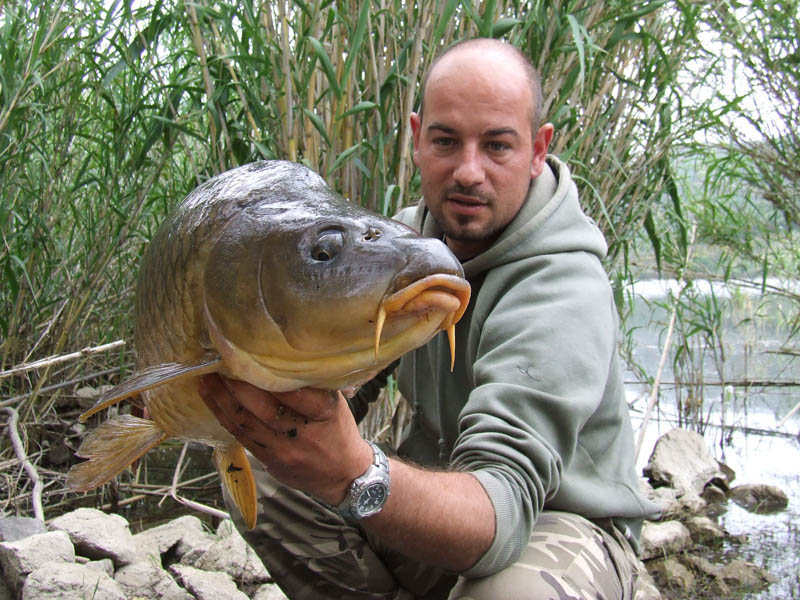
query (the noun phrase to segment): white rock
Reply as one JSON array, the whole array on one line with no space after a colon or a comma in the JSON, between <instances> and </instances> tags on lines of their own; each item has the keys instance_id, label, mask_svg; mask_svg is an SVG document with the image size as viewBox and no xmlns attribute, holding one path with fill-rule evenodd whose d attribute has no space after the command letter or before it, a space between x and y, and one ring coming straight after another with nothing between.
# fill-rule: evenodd
<instances>
[{"instance_id":1,"label":"white rock","mask_svg":"<svg viewBox=\"0 0 800 600\"><path fill-rule=\"evenodd\" d=\"M246 594L240 591L230 576L225 573L204 571L188 565L177 564L170 566L170 571L182 582L184 587L199 600L249 600Z\"/></svg>"},{"instance_id":2,"label":"white rock","mask_svg":"<svg viewBox=\"0 0 800 600\"><path fill-rule=\"evenodd\" d=\"M288 600L288 598L276 584L264 584L258 588L251 598L251 600ZM646 598L638 599L636 600L656 600L654 599L644 599Z\"/></svg>"},{"instance_id":3,"label":"white rock","mask_svg":"<svg viewBox=\"0 0 800 600\"><path fill-rule=\"evenodd\" d=\"M690 532L683 524L678 521L652 522L644 521L640 542L641 551L640 559L645 560L666 556L677 553L690 546L692 542Z\"/></svg>"},{"instance_id":4,"label":"white rock","mask_svg":"<svg viewBox=\"0 0 800 600\"><path fill-rule=\"evenodd\" d=\"M191 552L184 555L180 562L207 571L218 571L226 573L235 581L247 585L257 584L269 582L271 579L265 567L255 552L245 541L236 529L222 528L223 537L215 541L206 551L201 553Z\"/></svg>"},{"instance_id":5,"label":"white rock","mask_svg":"<svg viewBox=\"0 0 800 600\"><path fill-rule=\"evenodd\" d=\"M25 582L22 592L22 600L82 599L103 600L127 600L125 594L117 583L110 577L97 569L75 563L47 563L30 573Z\"/></svg>"},{"instance_id":6,"label":"white rock","mask_svg":"<svg viewBox=\"0 0 800 600\"><path fill-rule=\"evenodd\" d=\"M714 479L724 480L725 476L720 469L716 460L711 454L701 434L678 428L665 434L657 441L644 472L653 482L668 485L676 489L678 497L685 495L699 496L703 491L707 483Z\"/></svg>"},{"instance_id":7,"label":"white rock","mask_svg":"<svg viewBox=\"0 0 800 600\"><path fill-rule=\"evenodd\" d=\"M75 562L75 553L73 545L68 535L64 532L48 532L27 537L16 541L0 543L0 566L6 583L9 587L11 592L16 594L20 591L27 575L47 563L56 562Z\"/></svg>"},{"instance_id":8,"label":"white rock","mask_svg":"<svg viewBox=\"0 0 800 600\"><path fill-rule=\"evenodd\" d=\"M56 518L51 521L48 526L52 531L64 531L68 533L75 547L77 554L93 559L111 558L116 566L132 563L136 558L136 549L127 519L115 514L108 514L96 509L88 508L81 508Z\"/></svg>"},{"instance_id":9,"label":"white rock","mask_svg":"<svg viewBox=\"0 0 800 600\"><path fill-rule=\"evenodd\" d=\"M179 559L191 549L199 547L205 550L213 543L215 537L206 531L202 521L193 515L186 515L147 530L133 536L136 544L139 548L146 548L151 553L163 554L170 550L174 552L175 558Z\"/></svg>"},{"instance_id":10,"label":"white rock","mask_svg":"<svg viewBox=\"0 0 800 600\"><path fill-rule=\"evenodd\" d=\"M129 598L157 598L161 600L188 600L192 597L174 581L171 576L156 563L149 561L143 561L124 566L117 570L114 578Z\"/></svg>"}]
</instances>

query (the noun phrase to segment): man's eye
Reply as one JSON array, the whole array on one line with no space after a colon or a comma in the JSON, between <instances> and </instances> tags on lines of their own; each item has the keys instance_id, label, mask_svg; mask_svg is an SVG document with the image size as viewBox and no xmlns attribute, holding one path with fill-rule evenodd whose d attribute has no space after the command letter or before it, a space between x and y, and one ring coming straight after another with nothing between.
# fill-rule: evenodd
<instances>
[{"instance_id":1,"label":"man's eye","mask_svg":"<svg viewBox=\"0 0 800 600\"><path fill-rule=\"evenodd\" d=\"M509 145L505 143L493 141L488 143L489 149L493 152L501 152L505 151L509 149Z\"/></svg>"},{"instance_id":2,"label":"man's eye","mask_svg":"<svg viewBox=\"0 0 800 600\"><path fill-rule=\"evenodd\" d=\"M452 145L456 142L451 138L434 138L433 140L433 144L439 146L443 147L447 147Z\"/></svg>"}]
</instances>

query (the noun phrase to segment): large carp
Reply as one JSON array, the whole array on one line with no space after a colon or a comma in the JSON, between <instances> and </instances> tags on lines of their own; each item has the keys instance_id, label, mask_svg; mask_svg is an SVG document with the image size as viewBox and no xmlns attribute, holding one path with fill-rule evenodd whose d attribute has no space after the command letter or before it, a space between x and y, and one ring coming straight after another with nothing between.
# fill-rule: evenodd
<instances>
[{"instance_id":1,"label":"large carp","mask_svg":"<svg viewBox=\"0 0 800 600\"><path fill-rule=\"evenodd\" d=\"M135 323L136 373L100 398L80 421L130 396L140 394L151 419L117 415L91 431L76 453L86 459L68 472L67 486L76 491L86 491L105 483L167 437L214 446L213 459L222 480L250 529L256 522L256 498L253 477L243 448L218 422L198 394L196 377L215 371L275 392L310 387L334 390L358 386L401 355L429 341L439 330L447 330L453 347L454 325L467 307L470 291L459 262L441 241L421 237L406 226L356 206L334 193L317 174L301 165L282 161L265 161L237 168L211 179L190 193L157 231L143 257L136 290Z\"/></svg>"}]
</instances>

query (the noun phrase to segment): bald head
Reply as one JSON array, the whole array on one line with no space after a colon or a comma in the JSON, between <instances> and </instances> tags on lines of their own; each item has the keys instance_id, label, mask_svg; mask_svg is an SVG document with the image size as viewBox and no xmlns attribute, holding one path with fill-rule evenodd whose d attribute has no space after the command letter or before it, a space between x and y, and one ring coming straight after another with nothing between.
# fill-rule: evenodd
<instances>
[{"instance_id":1,"label":"bald head","mask_svg":"<svg viewBox=\"0 0 800 600\"><path fill-rule=\"evenodd\" d=\"M498 69L526 80L530 91L531 101L530 112L531 132L535 134L541 122L542 98L540 75L527 56L514 46L503 41L490 38L477 38L459 42L444 50L434 61L422 80L419 116L423 119L426 92L431 80L459 69L474 67L479 68Z\"/></svg>"}]
</instances>

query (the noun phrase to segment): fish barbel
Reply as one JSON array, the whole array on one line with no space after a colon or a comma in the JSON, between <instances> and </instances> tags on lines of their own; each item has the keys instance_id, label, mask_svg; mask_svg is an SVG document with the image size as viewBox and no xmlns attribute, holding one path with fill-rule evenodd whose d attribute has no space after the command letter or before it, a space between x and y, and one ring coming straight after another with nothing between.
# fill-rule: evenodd
<instances>
[{"instance_id":1,"label":"fish barbel","mask_svg":"<svg viewBox=\"0 0 800 600\"><path fill-rule=\"evenodd\" d=\"M403 354L425 343L441 330L447 331L453 353L454 326L466 309L471 291L459 262L441 241L420 237L412 229L346 201L331 190L317 174L302 165L284 161L262 161L227 171L199 186L175 209L155 234L142 259L136 291L134 337L137 360L134 375L103 395L80 421L134 394L142 397L150 419L126 415L114 416L90 432L76 453L85 460L70 469L66 486L75 491L88 491L109 481L141 456L168 438L204 443L213 447L213 462L249 529L256 525L256 497L254 481L243 447L221 426L199 396L198 377L214 371L274 392L307 387L335 390L358 386Z\"/></svg>"}]
</instances>

